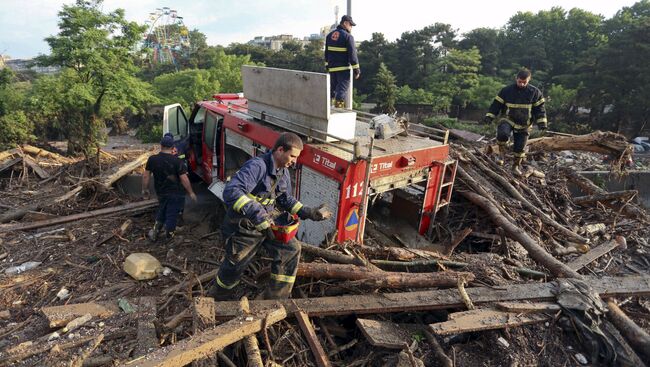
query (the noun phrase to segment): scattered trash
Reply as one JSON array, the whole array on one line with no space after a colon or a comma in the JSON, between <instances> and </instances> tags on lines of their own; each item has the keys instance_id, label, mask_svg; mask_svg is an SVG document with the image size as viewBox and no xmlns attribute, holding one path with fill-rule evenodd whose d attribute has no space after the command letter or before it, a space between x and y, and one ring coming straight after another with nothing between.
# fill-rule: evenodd
<instances>
[{"instance_id":1,"label":"scattered trash","mask_svg":"<svg viewBox=\"0 0 650 367\"><path fill-rule=\"evenodd\" d=\"M22 264L18 266L14 266L10 267L5 270L5 273L9 275L19 274L28 270L35 268L41 264L43 262L30 261Z\"/></svg>"},{"instance_id":2,"label":"scattered trash","mask_svg":"<svg viewBox=\"0 0 650 367\"><path fill-rule=\"evenodd\" d=\"M510 346L509 342L504 339L503 337L499 337L496 341L504 347L507 348Z\"/></svg>"},{"instance_id":3,"label":"scattered trash","mask_svg":"<svg viewBox=\"0 0 650 367\"><path fill-rule=\"evenodd\" d=\"M166 267L165 266L162 270L162 274L163 276L167 276L171 274L172 272L172 270L170 268Z\"/></svg>"},{"instance_id":4,"label":"scattered trash","mask_svg":"<svg viewBox=\"0 0 650 367\"><path fill-rule=\"evenodd\" d=\"M578 353L574 355L574 356L579 363L583 365L589 364L587 359L583 354L579 353Z\"/></svg>"},{"instance_id":5,"label":"scattered trash","mask_svg":"<svg viewBox=\"0 0 650 367\"><path fill-rule=\"evenodd\" d=\"M64 300L68 298L70 294L69 290L67 288L63 287L62 287L57 294L56 297L60 299L60 300Z\"/></svg>"},{"instance_id":6,"label":"scattered trash","mask_svg":"<svg viewBox=\"0 0 650 367\"><path fill-rule=\"evenodd\" d=\"M75 319L71 321L62 329L62 333L68 333L71 331L76 329L92 319L92 315L90 314L86 314L82 316Z\"/></svg>"},{"instance_id":7,"label":"scattered trash","mask_svg":"<svg viewBox=\"0 0 650 367\"><path fill-rule=\"evenodd\" d=\"M137 280L147 280L155 278L162 269L161 263L153 256L147 253L132 253L125 260L123 266L124 271Z\"/></svg>"},{"instance_id":8,"label":"scattered trash","mask_svg":"<svg viewBox=\"0 0 650 367\"><path fill-rule=\"evenodd\" d=\"M135 308L125 299L122 298L118 299L118 306L126 313L132 313L136 311Z\"/></svg>"}]
</instances>

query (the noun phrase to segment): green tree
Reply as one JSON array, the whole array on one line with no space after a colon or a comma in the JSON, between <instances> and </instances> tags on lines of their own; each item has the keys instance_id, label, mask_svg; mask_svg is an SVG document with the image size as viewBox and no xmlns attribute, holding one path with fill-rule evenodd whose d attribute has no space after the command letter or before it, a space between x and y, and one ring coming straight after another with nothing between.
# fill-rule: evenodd
<instances>
[{"instance_id":1,"label":"green tree","mask_svg":"<svg viewBox=\"0 0 650 367\"><path fill-rule=\"evenodd\" d=\"M208 99L214 94L220 92L220 85L219 81L215 80L210 71L194 69L195 70L185 70L175 73L164 74L155 78L153 82L153 87L156 95L160 100L164 104L180 103L187 111L197 101Z\"/></svg>"},{"instance_id":2,"label":"green tree","mask_svg":"<svg viewBox=\"0 0 650 367\"><path fill-rule=\"evenodd\" d=\"M605 22L604 26L608 39L608 44L595 52L596 61L591 78L585 77L586 89L591 92L592 110L592 116L596 127L619 131L626 131L633 135L639 132L642 127L647 125L650 112L650 64L648 60L650 56L650 1L642 0L629 7L625 7L612 18ZM612 113L606 114L608 104L612 107Z\"/></svg>"},{"instance_id":3,"label":"green tree","mask_svg":"<svg viewBox=\"0 0 650 367\"><path fill-rule=\"evenodd\" d=\"M451 49L444 57L440 58L437 64L437 68L438 72L431 74L427 81L427 90L434 91L439 95L446 98L444 100L449 101L449 106L439 106L447 109L452 103L464 109L470 101L469 89L478 85L478 73L480 66L481 55L476 47L469 50L463 50Z\"/></svg>"},{"instance_id":4,"label":"green tree","mask_svg":"<svg viewBox=\"0 0 650 367\"><path fill-rule=\"evenodd\" d=\"M504 85L500 80L493 77L480 75L478 77L478 83L468 90L469 106L476 109L487 110L500 90Z\"/></svg>"},{"instance_id":5,"label":"green tree","mask_svg":"<svg viewBox=\"0 0 650 367\"><path fill-rule=\"evenodd\" d=\"M483 28L477 28L465 34L463 39L459 43L459 48L463 50L470 50L475 47L479 50L481 57L481 69L480 73L484 75L495 76L497 72L501 55L501 51L499 47L499 41L500 33L497 29Z\"/></svg>"},{"instance_id":6,"label":"green tree","mask_svg":"<svg viewBox=\"0 0 650 367\"><path fill-rule=\"evenodd\" d=\"M242 65L254 65L258 64L252 61L249 55L239 56L241 55L227 55L224 50L221 49L216 52L211 61L212 67L209 69L212 80L218 82L218 88L211 93L224 92L241 92L243 88L242 82L241 69Z\"/></svg>"},{"instance_id":7,"label":"green tree","mask_svg":"<svg viewBox=\"0 0 650 367\"><path fill-rule=\"evenodd\" d=\"M119 9L109 13L102 12L102 0L77 0L75 5L64 5L59 14L59 34L45 39L51 50L50 56L40 56L37 61L42 65L57 65L63 68L57 82L64 87L57 96L60 121L61 132L68 140L68 150L73 151L80 151L87 155L93 151L102 139L102 129L105 125L105 119L127 108L142 110L144 106L143 101L150 101L154 99L148 86L134 76L137 70L133 62L131 51L140 39L145 28L125 19L123 10Z\"/></svg>"},{"instance_id":8,"label":"green tree","mask_svg":"<svg viewBox=\"0 0 650 367\"><path fill-rule=\"evenodd\" d=\"M358 55L362 74L360 79L354 81L355 87L359 89L362 93L371 93L374 88L374 77L378 73L380 64L384 62L390 70L389 60L387 56L394 52L395 44L388 42L382 33L373 33L371 39L360 43L358 50ZM322 59L322 51L321 56Z\"/></svg>"},{"instance_id":9,"label":"green tree","mask_svg":"<svg viewBox=\"0 0 650 367\"><path fill-rule=\"evenodd\" d=\"M377 105L383 113L395 113L395 105L397 93L397 89L395 76L388 70L385 64L381 63L376 78L376 85L374 94Z\"/></svg>"}]
</instances>

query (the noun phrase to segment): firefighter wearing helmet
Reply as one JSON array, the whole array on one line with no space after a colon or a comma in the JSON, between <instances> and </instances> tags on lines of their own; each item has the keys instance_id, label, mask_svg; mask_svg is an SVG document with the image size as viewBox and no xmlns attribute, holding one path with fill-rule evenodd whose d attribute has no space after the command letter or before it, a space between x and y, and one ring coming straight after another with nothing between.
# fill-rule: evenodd
<instances>
[{"instance_id":1,"label":"firefighter wearing helmet","mask_svg":"<svg viewBox=\"0 0 650 367\"><path fill-rule=\"evenodd\" d=\"M228 210L222 226L222 234L226 241L226 255L218 271L215 282L208 293L217 300L228 300L233 298L233 291L239 282L242 274L261 247L265 248L272 258L270 281L264 295L266 299L289 298L294 283L301 250L300 244L294 237L298 227L299 219L308 219L318 221L328 219L332 214L322 205L318 208L307 208L292 195L291 183L288 168L295 163L303 148L303 143L297 135L292 133L283 133L277 140L271 151L247 161L226 185L222 196Z\"/></svg>"}]
</instances>

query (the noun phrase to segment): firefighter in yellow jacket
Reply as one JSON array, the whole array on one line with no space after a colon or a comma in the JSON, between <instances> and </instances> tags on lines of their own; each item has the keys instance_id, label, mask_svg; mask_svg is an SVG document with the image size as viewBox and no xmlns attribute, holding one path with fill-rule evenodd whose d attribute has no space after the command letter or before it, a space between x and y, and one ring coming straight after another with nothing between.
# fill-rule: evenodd
<instances>
[{"instance_id":1,"label":"firefighter in yellow jacket","mask_svg":"<svg viewBox=\"0 0 650 367\"><path fill-rule=\"evenodd\" d=\"M514 162L512 168L514 174L522 175L521 165L526 156L525 149L532 124L536 123L540 130L545 130L548 124L544 104L545 100L540 90L534 86L529 84L531 77L530 71L523 70L518 73L514 84L504 87L495 98L484 118L484 123L491 123L495 118L499 118L497 129L497 140L502 160L511 135L513 136L513 144Z\"/></svg>"}]
</instances>

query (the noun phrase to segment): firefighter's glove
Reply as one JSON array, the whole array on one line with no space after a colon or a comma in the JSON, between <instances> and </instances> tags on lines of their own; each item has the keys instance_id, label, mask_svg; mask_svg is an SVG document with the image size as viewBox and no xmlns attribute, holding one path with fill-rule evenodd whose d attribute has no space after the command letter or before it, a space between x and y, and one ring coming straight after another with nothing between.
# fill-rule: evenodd
<instances>
[{"instance_id":1,"label":"firefighter's glove","mask_svg":"<svg viewBox=\"0 0 650 367\"><path fill-rule=\"evenodd\" d=\"M360 77L360 69L356 68L358 69L353 69L353 74L355 79L359 79Z\"/></svg>"},{"instance_id":2,"label":"firefighter's glove","mask_svg":"<svg viewBox=\"0 0 650 367\"><path fill-rule=\"evenodd\" d=\"M268 220L264 220L264 221L255 226L256 230L257 230L263 234L266 238L270 240L274 240L275 236L271 228L272 223Z\"/></svg>"},{"instance_id":3,"label":"firefighter's glove","mask_svg":"<svg viewBox=\"0 0 650 367\"><path fill-rule=\"evenodd\" d=\"M545 131L547 129L547 125L545 124L540 124L539 126L538 124L538 129L541 131Z\"/></svg>"},{"instance_id":4,"label":"firefighter's glove","mask_svg":"<svg viewBox=\"0 0 650 367\"><path fill-rule=\"evenodd\" d=\"M323 204L317 208L313 208L305 207L301 208L298 214L301 219L309 219L315 221L321 221L331 218L332 214L326 206L327 205Z\"/></svg>"},{"instance_id":5,"label":"firefighter's glove","mask_svg":"<svg viewBox=\"0 0 650 367\"><path fill-rule=\"evenodd\" d=\"M143 189L141 192L142 198L146 200L148 200L150 197L150 191L147 189Z\"/></svg>"},{"instance_id":6,"label":"firefighter's glove","mask_svg":"<svg viewBox=\"0 0 650 367\"><path fill-rule=\"evenodd\" d=\"M493 119L491 116L485 116L483 119L483 123L487 125L492 123Z\"/></svg>"}]
</instances>

